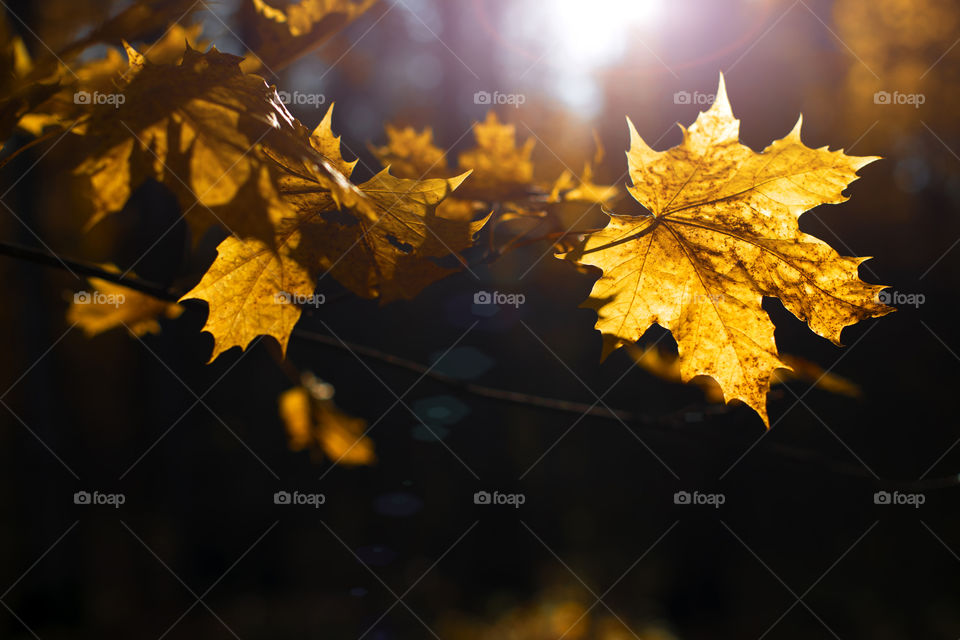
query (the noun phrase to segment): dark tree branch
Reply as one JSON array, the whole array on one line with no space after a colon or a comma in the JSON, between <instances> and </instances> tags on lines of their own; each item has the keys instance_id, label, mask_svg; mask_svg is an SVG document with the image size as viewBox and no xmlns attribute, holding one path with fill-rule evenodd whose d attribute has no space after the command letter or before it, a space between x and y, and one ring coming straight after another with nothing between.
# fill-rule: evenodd
<instances>
[{"instance_id":1,"label":"dark tree branch","mask_svg":"<svg viewBox=\"0 0 960 640\"><path fill-rule=\"evenodd\" d=\"M295 328L294 335L312 342L355 353L400 368L417 373L442 383L447 386L475 395L523 405L538 407L556 411L648 424L656 422L649 417L623 410L610 409L600 406L549 398L475 384L437 371L433 368L366 346L345 342L331 336Z\"/></svg>"},{"instance_id":2,"label":"dark tree branch","mask_svg":"<svg viewBox=\"0 0 960 640\"><path fill-rule=\"evenodd\" d=\"M717 441L716 437L701 433L693 434L682 428L685 424L685 415L693 410L714 415L728 412L729 405L682 409L663 416L652 416L635 412L539 396L480 385L456 378L435 370L431 367L362 345L344 342L335 337L302 329L294 329L293 336L322 345L346 351L427 377L447 386L469 394L519 405L636 424L656 432L684 437L700 442L707 440ZM90 277L100 278L167 301L176 302L180 297L163 286L133 276L110 272L95 264L64 258L45 251L0 241L0 254ZM899 482L876 478L864 468L837 461L818 452L772 443L760 446L771 453L803 465L815 463L835 474L858 478L880 486L917 491L943 489L960 486L960 473L909 482ZM281 367L291 380L296 381L296 367ZM283 362L277 349L278 363Z\"/></svg>"},{"instance_id":3,"label":"dark tree branch","mask_svg":"<svg viewBox=\"0 0 960 640\"><path fill-rule=\"evenodd\" d=\"M178 297L166 288L158 284L120 273L111 272L96 264L65 258L40 249L36 249L5 242L0 242L0 255L5 255L43 265L70 271L78 275L98 278L115 283L166 301L176 302Z\"/></svg>"}]
</instances>

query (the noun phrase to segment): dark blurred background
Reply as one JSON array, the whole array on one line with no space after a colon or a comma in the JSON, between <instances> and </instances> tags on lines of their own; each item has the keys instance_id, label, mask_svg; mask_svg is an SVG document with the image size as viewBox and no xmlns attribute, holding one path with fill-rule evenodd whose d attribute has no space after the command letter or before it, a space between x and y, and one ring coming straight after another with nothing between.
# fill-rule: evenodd
<instances>
[{"instance_id":1,"label":"dark blurred background","mask_svg":"<svg viewBox=\"0 0 960 640\"><path fill-rule=\"evenodd\" d=\"M85 285L62 271L2 258L0 330L7 338L0 364L0 505L0 636L7 638L403 638L884 639L960 637L957 390L960 374L957 287L960 259L960 127L957 120L960 12L952 0L772 0L686 1L385 0L322 49L269 81L288 91L320 92L337 106L334 123L362 179L378 169L367 143L384 144L384 122L433 127L438 146L455 153L472 145L469 127L487 112L473 101L477 90L524 95L523 106L495 108L523 140L534 136L537 173L546 181L592 157L594 129L608 152L597 173L605 182L625 183L626 114L657 150L681 141L675 122L692 123L723 71L743 142L757 150L788 132L802 111L805 143L884 157L850 187L851 201L805 213L800 225L847 255L877 256L860 268L863 278L924 302L845 330L843 350L816 336L775 301L767 301L780 350L803 356L861 385L863 398L852 399L793 381L770 394L771 431L746 407L710 411L697 387L673 385L634 366L622 350L601 364L593 312L577 308L594 282L536 244L433 285L414 301L383 306L348 297L306 315L298 326L405 358L481 385L645 413L651 424L616 421L477 397L410 371L294 336L288 359L334 385L339 407L372 423L378 463L350 469L289 451L276 397L291 385L262 342L206 365L213 339L200 332L207 311L200 303L141 342L118 330L89 340L64 320L69 299ZM125 213L81 235L63 191L64 171L40 146L5 167L0 238L88 260L136 266L140 276L165 284L201 271L215 254L210 240L188 259L188 233L182 222L150 248L180 215L175 199L155 184L138 191ZM99 0L8 1L13 27L38 54L91 27L78 17L111 14L123 5ZM206 40L229 52L243 53L245 3L221 1L200 14ZM472 305L477 290L524 293L525 305L494 309ZM324 493L320 509L273 505L276 490ZM79 490L124 494L121 508L74 505ZM524 494L522 507L473 504L480 490ZM881 490L923 495L922 507L875 504L874 493ZM677 491L723 494L722 507L674 504ZM883 102L882 92L924 97L920 106ZM304 105L292 109L311 128L325 111ZM319 290L337 296L337 285L325 278ZM595 210L581 226L603 223Z\"/></svg>"}]
</instances>

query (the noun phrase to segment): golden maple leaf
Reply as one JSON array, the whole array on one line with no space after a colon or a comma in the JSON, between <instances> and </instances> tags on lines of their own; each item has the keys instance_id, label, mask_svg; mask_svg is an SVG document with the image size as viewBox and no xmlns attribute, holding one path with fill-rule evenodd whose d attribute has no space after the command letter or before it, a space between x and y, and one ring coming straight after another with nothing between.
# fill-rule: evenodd
<instances>
[{"instance_id":1,"label":"golden maple leaf","mask_svg":"<svg viewBox=\"0 0 960 640\"><path fill-rule=\"evenodd\" d=\"M620 190L614 185L601 185L594 182L592 163L585 164L582 176L576 178L569 170L565 170L555 181L548 198L548 202L592 202L607 206L620 195Z\"/></svg>"},{"instance_id":2,"label":"golden maple leaf","mask_svg":"<svg viewBox=\"0 0 960 640\"><path fill-rule=\"evenodd\" d=\"M387 145L380 147L370 145L370 149L384 168L390 169L391 173L400 178L418 179L431 178L443 178L449 176L447 160L444 152L434 144L432 128L427 127L419 132L412 127L399 128L387 123L385 129L387 136ZM439 217L451 220L472 220L480 213L486 209L486 205L482 202L455 197L448 197L439 205L437 212Z\"/></svg>"},{"instance_id":3,"label":"golden maple leaf","mask_svg":"<svg viewBox=\"0 0 960 640\"><path fill-rule=\"evenodd\" d=\"M328 194L307 178L290 175L280 181L280 198L295 211L285 230L295 229L311 237L310 247L319 247L311 259L359 297L380 298L382 303L414 298L424 287L456 270L438 265L434 260L457 254L472 245L474 235L483 227L489 216L476 220L456 210L456 215L446 215L441 208L450 194L464 182L469 173L450 178L412 179L394 177L387 168L357 187L364 198L346 207L358 215L347 223L326 214L333 210ZM335 138L330 127L332 107L313 135L314 144L323 146L324 152L349 177L356 162L345 165L340 152L339 138Z\"/></svg>"},{"instance_id":4,"label":"golden maple leaf","mask_svg":"<svg viewBox=\"0 0 960 640\"><path fill-rule=\"evenodd\" d=\"M433 144L433 130L428 127L418 133L413 127L397 128L387 123L385 129L387 136L387 146L372 148L373 153L384 167L390 167L395 175L402 178L421 179L428 177L441 177L447 172L447 164L444 152Z\"/></svg>"},{"instance_id":5,"label":"golden maple leaf","mask_svg":"<svg viewBox=\"0 0 960 640\"><path fill-rule=\"evenodd\" d=\"M267 199L269 216L278 229L276 239L265 240L255 236L246 238L229 236L218 245L216 258L199 283L179 300L198 299L208 302L209 312L203 329L214 336L214 346L210 362L235 345L243 349L259 335L270 335L277 339L284 353L291 333L301 314L299 302L314 294L317 266L312 266L298 254L303 236L295 225L280 226L282 221L292 219L293 213L278 197L266 173L259 178Z\"/></svg>"},{"instance_id":6,"label":"golden maple leaf","mask_svg":"<svg viewBox=\"0 0 960 640\"><path fill-rule=\"evenodd\" d=\"M385 169L359 187L378 211L376 219L359 218L357 225L342 225L334 222L330 230L337 248L328 270L335 279L361 297L379 298L383 304L400 299L412 299L430 284L458 270L438 264L435 260L452 255L463 264L458 254L472 245L474 236L487 222L489 215L478 220L444 217L439 209L442 202L462 184L469 174L465 174L449 179L430 179L419 181L395 178Z\"/></svg>"},{"instance_id":7,"label":"golden maple leaf","mask_svg":"<svg viewBox=\"0 0 960 640\"><path fill-rule=\"evenodd\" d=\"M291 173L281 178L278 192L273 192L269 177L263 175L261 189L268 192L270 227L273 231L271 236L229 237L219 245L217 258L196 287L182 298L206 300L210 309L205 329L215 337L212 359L233 346L244 348L258 335L274 336L285 353L289 337L301 314L301 305L322 305L322 297L314 296L317 278L326 271L355 294L369 298L379 297L383 303L402 298L412 298L429 284L455 271L434 260L457 254L472 245L474 235L488 220L447 219L438 214L437 207L466 178L466 174L450 179L411 180L395 178L386 169L356 188L361 199L346 205L342 214L329 190L310 178ZM332 165L349 175L355 163L342 159L339 142L330 129L332 108L311 136L311 144L326 155Z\"/></svg>"},{"instance_id":8,"label":"golden maple leaf","mask_svg":"<svg viewBox=\"0 0 960 640\"><path fill-rule=\"evenodd\" d=\"M55 126L65 128L73 125L72 132L77 134L86 132L85 116L90 114L90 101L77 99L81 97L92 97L98 94L107 95L117 91L117 79L131 69L128 59L118 48L106 48L104 57L71 64L69 71L64 65L60 73L60 88L54 95L22 117L17 126L35 136L41 135L47 127ZM187 48L203 48L205 43L198 41L202 30L201 24L185 27L173 23L161 39L150 45L144 56L155 64L176 64L181 60Z\"/></svg>"},{"instance_id":9,"label":"golden maple leaf","mask_svg":"<svg viewBox=\"0 0 960 640\"><path fill-rule=\"evenodd\" d=\"M857 176L856 170L877 159L806 147L800 139L800 120L788 135L758 154L739 142L739 121L733 116L722 77L714 104L683 132L683 143L665 152L656 152L645 143L630 122L631 146L627 154L632 185L628 190L651 214L646 216L611 216L606 228L590 236L581 252L565 255L603 272L583 306L598 312L596 328L602 332L604 357L619 346L636 341L655 323L671 331L678 345L682 380L705 374L717 380L727 399L737 398L753 408L769 427L765 401L775 369L791 367L778 355L774 340L774 326L761 305L763 296L774 297L818 334L839 345L842 329L863 319L881 316L893 310L877 301L883 287L862 282L857 268L866 258L842 257L823 241L799 231L798 216L819 204L845 202L842 192Z\"/></svg>"},{"instance_id":10,"label":"golden maple leaf","mask_svg":"<svg viewBox=\"0 0 960 640\"><path fill-rule=\"evenodd\" d=\"M316 447L320 449L332 462L349 466L373 464L376 460L373 441L365 435L366 421L343 412L333 401L331 387L306 373L304 386L297 386L282 393L279 399L279 413L284 423L288 438L288 446L294 452Z\"/></svg>"},{"instance_id":11,"label":"golden maple leaf","mask_svg":"<svg viewBox=\"0 0 960 640\"><path fill-rule=\"evenodd\" d=\"M89 225L122 208L136 187L150 177L168 186L178 197L196 236L212 224L220 224L236 234L270 236L268 213L276 193L273 187L279 174L297 170L322 185L337 203L354 203L361 195L337 167L311 145L309 133L285 108L273 87L268 86L261 77L240 71L240 58L217 51L215 47L204 54L187 47L180 64L153 64L127 44L130 67L117 94L118 104L91 105L86 135L99 144L74 171L87 181L87 190L94 209Z\"/></svg>"},{"instance_id":12,"label":"golden maple leaf","mask_svg":"<svg viewBox=\"0 0 960 640\"><path fill-rule=\"evenodd\" d=\"M182 314L183 309L180 305L162 300L136 290L99 278L89 278L88 281L93 291L80 292L75 295L67 314L67 322L74 323L82 329L88 338L118 327L125 327L136 336L160 332L159 318L176 319ZM102 265L107 271L120 272L115 265Z\"/></svg>"},{"instance_id":13,"label":"golden maple leaf","mask_svg":"<svg viewBox=\"0 0 960 640\"><path fill-rule=\"evenodd\" d=\"M288 6L282 10L274 7L263 0L252 0L257 19L251 44L252 55L244 61L244 71L255 71L262 65L269 69L278 70L319 47L332 35L353 21L375 4L378 0L301 0Z\"/></svg>"},{"instance_id":14,"label":"golden maple leaf","mask_svg":"<svg viewBox=\"0 0 960 640\"><path fill-rule=\"evenodd\" d=\"M600 185L593 182L593 166L586 162L582 176L576 177L567 169L551 184L540 184L535 178L534 164L531 159L536 140L528 138L521 146L517 146L515 125L501 123L494 112L490 110L484 122L475 124L473 130L477 146L460 154L458 159L460 167L474 172L465 190L468 196L485 201L500 201L521 199L539 191L548 193L547 203L573 202L607 204L619 195L619 189L611 185ZM597 141L596 162L602 161L603 148Z\"/></svg>"},{"instance_id":15,"label":"golden maple leaf","mask_svg":"<svg viewBox=\"0 0 960 640\"><path fill-rule=\"evenodd\" d=\"M565 171L550 185L535 182L531 154L534 146L532 138L517 148L514 126L501 123L492 110L483 122L474 124L473 131L477 146L460 154L459 165L474 172L458 193L459 197L448 198L441 205L439 211L442 217L453 219L471 219L488 207L486 203L500 201L502 210L496 221L502 223L518 217L543 217L545 206L568 202L608 204L620 195L618 187L594 184L592 164L586 162L582 178L575 178L570 171ZM400 128L386 124L387 146L370 148L382 165L389 168L398 176L407 178L442 177L448 174L445 153L433 143L433 133L429 127L419 131L411 127ZM598 140L596 161L602 160L603 152Z\"/></svg>"},{"instance_id":16,"label":"golden maple leaf","mask_svg":"<svg viewBox=\"0 0 960 640\"><path fill-rule=\"evenodd\" d=\"M518 195L522 196L534 179L534 166L531 158L535 142L534 138L528 138L521 146L517 146L515 125L501 123L493 111L489 111L485 121L476 123L473 130L477 146L460 154L458 158L460 169L473 171L468 187L469 197L479 200L494 201L509 199Z\"/></svg>"}]
</instances>

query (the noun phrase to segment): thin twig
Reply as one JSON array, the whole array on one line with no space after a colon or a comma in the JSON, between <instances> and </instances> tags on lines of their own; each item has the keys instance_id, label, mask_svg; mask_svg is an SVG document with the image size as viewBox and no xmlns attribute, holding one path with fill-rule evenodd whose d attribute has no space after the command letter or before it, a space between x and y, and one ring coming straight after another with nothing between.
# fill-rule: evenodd
<instances>
[{"instance_id":1,"label":"thin twig","mask_svg":"<svg viewBox=\"0 0 960 640\"><path fill-rule=\"evenodd\" d=\"M333 348L352 351L359 355L419 374L465 393L520 405L620 421L641 425L654 432L680 437L696 442L707 440L718 442L719 437L704 433L693 434L681 428L686 422L685 418L694 408L684 408L664 416L652 416L630 411L602 407L479 385L453 377L421 364L367 346L343 342L332 336L296 328L292 331L295 337ZM771 453L798 463L806 464L815 463L835 474L858 478L882 487L919 491L926 491L957 487L960 483L960 474L909 482L878 480L861 468L834 460L818 452L773 443L760 446ZM0 254L62 269L68 266L77 273L110 281L167 301L176 301L179 296L157 284L145 281L137 277L110 272L95 264L59 257L41 250L0 242ZM695 409L701 413L714 415L728 412L729 405ZM283 369L290 377L295 369Z\"/></svg>"},{"instance_id":2,"label":"thin twig","mask_svg":"<svg viewBox=\"0 0 960 640\"><path fill-rule=\"evenodd\" d=\"M2 169L10 162L27 150L44 142L62 133L59 129L55 129L21 146L0 161L0 169Z\"/></svg>"},{"instance_id":3,"label":"thin twig","mask_svg":"<svg viewBox=\"0 0 960 640\"><path fill-rule=\"evenodd\" d=\"M75 273L90 277L95 277L127 287L166 301L175 302L179 297L163 286L135 277L127 276L109 271L97 264L70 259L55 255L43 250L5 242L0 242L0 255L5 255L43 265L61 269L68 268Z\"/></svg>"},{"instance_id":4,"label":"thin twig","mask_svg":"<svg viewBox=\"0 0 960 640\"><path fill-rule=\"evenodd\" d=\"M483 386L450 376L427 366L389 354L367 346L340 341L335 337L302 329L295 329L293 335L312 342L350 351L397 367L423 375L453 388L475 395L530 406L539 407L552 410L641 423L650 423L655 422L651 417L624 410L608 409L583 403L569 401Z\"/></svg>"}]
</instances>

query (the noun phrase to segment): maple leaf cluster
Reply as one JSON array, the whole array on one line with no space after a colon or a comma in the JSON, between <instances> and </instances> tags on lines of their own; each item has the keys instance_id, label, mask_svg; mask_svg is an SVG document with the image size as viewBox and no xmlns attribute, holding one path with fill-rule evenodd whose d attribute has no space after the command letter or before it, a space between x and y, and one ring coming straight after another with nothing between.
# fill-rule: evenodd
<instances>
[{"instance_id":1,"label":"maple leaf cluster","mask_svg":"<svg viewBox=\"0 0 960 640\"><path fill-rule=\"evenodd\" d=\"M655 323L669 330L678 344L677 375L684 382L706 375L717 381L722 399L743 401L767 423L766 394L778 375L797 361L780 356L774 340L774 326L760 302L773 296L818 334L839 344L843 327L893 310L877 301L883 287L860 281L857 268L865 258L843 257L824 242L799 230L798 217L817 205L840 203L857 170L876 159L804 146L799 125L758 154L742 144L722 78L715 103L686 129L681 144L664 152L650 149L630 122L629 194L647 210L647 215L618 215L614 208L622 189L597 183L589 161L579 178L568 171L549 181L535 174L533 139L518 142L514 125L501 123L493 112L473 127L475 146L457 155L454 171L429 129L386 127L386 146L371 148L384 169L363 182L353 179L356 162L345 159L333 127L333 106L312 130L296 119L256 70L281 68L312 50L373 6L376 0L303 0L281 10L262 0L251 0L256 19L254 43L245 57L222 53L201 40L200 28L172 24L161 39L140 51L124 41L99 59L80 61L69 56L97 42L115 44L174 22L190 3L138 2L62 53L75 64L67 74L61 61L31 61L21 41L8 37L0 55L0 133L5 141L15 129L40 137L56 131L84 137L90 143L73 167L89 208L88 227L121 211L137 188L150 179L165 185L176 196L195 241L215 226L230 234L218 245L216 259L181 300L198 299L209 307L205 328L215 338L211 361L234 346L245 348L258 336L273 336L284 353L304 306L317 297L317 282L328 275L356 296L386 302L414 298L429 285L459 269L482 229L493 237L498 225L541 217L565 202L605 208L607 224L572 247L557 241L558 257L599 276L584 306L596 310L605 356L618 347L635 344ZM281 411L296 449L318 441L331 457L343 454L361 427L300 386L281 398ZM120 325L156 332L158 317L176 317L181 308L138 293L125 309L71 308L71 318L92 334ZM352 458L359 465L374 459L366 444ZM115 96L112 101L76 101L76 94Z\"/></svg>"}]
</instances>

